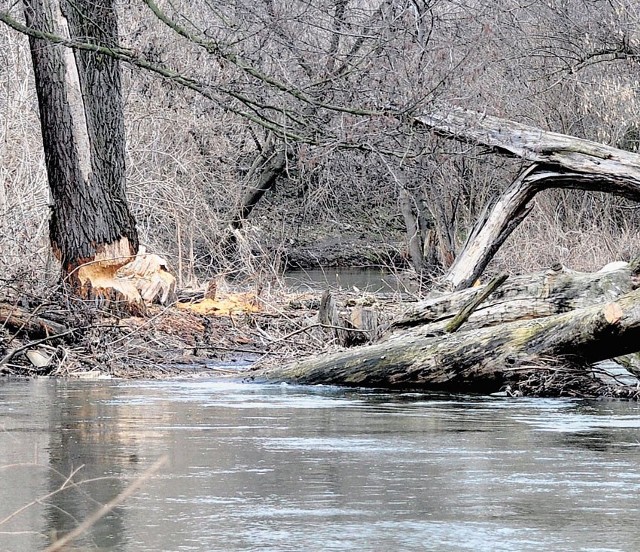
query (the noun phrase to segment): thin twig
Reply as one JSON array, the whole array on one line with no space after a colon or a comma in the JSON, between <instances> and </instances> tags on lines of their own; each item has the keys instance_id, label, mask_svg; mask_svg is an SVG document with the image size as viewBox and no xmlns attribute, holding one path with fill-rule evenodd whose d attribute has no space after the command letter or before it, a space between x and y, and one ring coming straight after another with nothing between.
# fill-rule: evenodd
<instances>
[{"instance_id":1,"label":"thin twig","mask_svg":"<svg viewBox=\"0 0 640 552\"><path fill-rule=\"evenodd\" d=\"M84 467L80 465L80 467L70 473L68 477L60 487L44 496L34 500L8 515L8 516L1 520L0 521L0 526L4 524L23 511L55 495L69 487L70 482L74 484L72 480L73 476ZM11 466L2 466L5 467L13 467Z\"/></svg>"}]
</instances>

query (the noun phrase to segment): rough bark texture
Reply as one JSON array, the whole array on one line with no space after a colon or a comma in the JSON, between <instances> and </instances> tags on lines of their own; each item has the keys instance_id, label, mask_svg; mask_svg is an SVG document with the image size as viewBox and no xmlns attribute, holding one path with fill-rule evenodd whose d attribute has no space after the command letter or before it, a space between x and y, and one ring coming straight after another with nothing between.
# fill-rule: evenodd
<instances>
[{"instance_id":1,"label":"rough bark texture","mask_svg":"<svg viewBox=\"0 0 640 552\"><path fill-rule=\"evenodd\" d=\"M608 267L595 274L576 273L557 267L543 273L512 278L493 291L456 333L446 333L447 324L484 288L480 287L442 295L417 304L396 320L384 338L372 345L305 360L287 366L264 369L256 374L256 378L308 384L325 384L455 391L495 392L508 385L516 386L543 373L567 371L571 364L571 378L579 380L582 387L596 385L588 364L635 352L640 350L640 264L638 258L625 266Z\"/></svg>"},{"instance_id":2,"label":"rough bark texture","mask_svg":"<svg viewBox=\"0 0 640 552\"><path fill-rule=\"evenodd\" d=\"M78 280L79 273L74 270L85 262L110 260L121 266L137 251L138 241L134 220L129 211L125 197L124 130L119 63L112 58L92 52L80 51L72 52L43 40L29 38L34 68L46 162L53 203L50 225L51 242L65 273ZM26 23L35 29L81 37L105 46L116 44L118 32L113 0L24 0Z\"/></svg>"},{"instance_id":3,"label":"rough bark texture","mask_svg":"<svg viewBox=\"0 0 640 552\"><path fill-rule=\"evenodd\" d=\"M27 333L34 338L38 338L67 332L68 328L64 325L58 322L37 315L16 305L3 302L0 305L0 323L3 327L7 327L14 331Z\"/></svg>"},{"instance_id":4,"label":"rough bark texture","mask_svg":"<svg viewBox=\"0 0 640 552\"><path fill-rule=\"evenodd\" d=\"M611 303L601 304L540 319L521 321L442 336L425 336L411 329L387 341L349 351L323 356L255 374L257 378L306 384L334 384L354 386L422 389L452 391L496 392L507 384L516 383L536 370L536 364L542 366L545 358L578 360L582 363L590 363L637 351L640 341L640 290L634 290Z\"/></svg>"},{"instance_id":5,"label":"rough bark texture","mask_svg":"<svg viewBox=\"0 0 640 552\"><path fill-rule=\"evenodd\" d=\"M446 275L445 282L450 289L463 289L469 286L479 277L504 241L531 210L530 201L541 190L552 188L568 188L608 192L640 202L640 155L582 139L551 132L467 110L449 106L415 118L416 124L424 125L449 138L488 146L500 153L518 156L531 163L477 222L460 253Z\"/></svg>"},{"instance_id":6,"label":"rough bark texture","mask_svg":"<svg viewBox=\"0 0 640 552\"><path fill-rule=\"evenodd\" d=\"M602 304L613 301L618 297L633 290L637 283L640 259L636 259L626 266L610 272L606 267L599 273L580 273L558 266L543 272L511 277L472 313L463 329L497 325L525 318L539 318L562 313L596 304ZM448 323L463 307L466 303L485 289L484 285L452 293L437 295L412 305L390 325L390 332L399 331L409 327L420 326L420 331L424 334L441 332Z\"/></svg>"},{"instance_id":7,"label":"rough bark texture","mask_svg":"<svg viewBox=\"0 0 640 552\"><path fill-rule=\"evenodd\" d=\"M262 162L260 166L251 171L249 177L251 181L235 214L232 219L231 226L234 230L242 228L244 221L249 217L253 210L267 192L272 189L276 182L278 177L283 173L286 167L286 152L283 150L276 151L274 147L270 147L268 154L261 154L258 160Z\"/></svg>"}]
</instances>

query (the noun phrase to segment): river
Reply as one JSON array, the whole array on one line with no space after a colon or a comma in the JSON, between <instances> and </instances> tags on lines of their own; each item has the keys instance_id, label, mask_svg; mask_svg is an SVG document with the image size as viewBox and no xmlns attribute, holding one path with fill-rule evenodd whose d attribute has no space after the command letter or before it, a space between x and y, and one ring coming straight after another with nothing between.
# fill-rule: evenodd
<instances>
[{"instance_id":1,"label":"river","mask_svg":"<svg viewBox=\"0 0 640 552\"><path fill-rule=\"evenodd\" d=\"M450 396L254 384L204 379L161 381L70 381L41 379L28 381L0 380L0 551L40 551L57 535L64 534L121 492L156 460L166 454L169 463L66 550L135 551L528 551L637 551L640 520L640 406L634 402L528 399L472 396Z\"/></svg>"}]
</instances>

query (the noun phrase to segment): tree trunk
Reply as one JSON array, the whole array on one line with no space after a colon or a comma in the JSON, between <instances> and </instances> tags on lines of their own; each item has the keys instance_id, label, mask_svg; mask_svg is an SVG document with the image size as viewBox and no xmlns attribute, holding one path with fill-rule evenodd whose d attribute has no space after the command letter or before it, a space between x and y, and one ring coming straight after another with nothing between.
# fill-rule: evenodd
<instances>
[{"instance_id":1,"label":"tree trunk","mask_svg":"<svg viewBox=\"0 0 640 552\"><path fill-rule=\"evenodd\" d=\"M605 270L592 274L570 272L557 268L538 274L513 278L496 289L453 334L449 332L450 321L479 294L483 293L482 287L442 295L417 304L397 319L383 339L373 345L308 359L286 366L265 368L255 374L255 378L309 384L324 384L457 391L496 392L508 384L516 389L524 382L545 374L563 373L579 384L582 390L596 386L589 364L640 350L640 291L637 287L640 273L640 257L631 263L613 271ZM561 393L557 384L546 391Z\"/></svg>"},{"instance_id":2,"label":"tree trunk","mask_svg":"<svg viewBox=\"0 0 640 552\"><path fill-rule=\"evenodd\" d=\"M610 271L607 266L597 273L584 273L568 270L559 265L543 272L512 277L479 306L464 325L466 329L502 324L528 318L540 318L594 305L613 301L622 294L631 292L637 284L640 271L640 257L625 266ZM392 322L389 328L392 332L418 326L423 334L441 332L451 319L472 299L483 292L485 285L445 294L435 295L412 305Z\"/></svg>"},{"instance_id":3,"label":"tree trunk","mask_svg":"<svg viewBox=\"0 0 640 552\"><path fill-rule=\"evenodd\" d=\"M425 270L425 240L426 232L421 227L419 214L417 211L415 198L405 188L401 188L399 195L400 210L403 217L406 229L408 254L411 262L420 278Z\"/></svg>"},{"instance_id":4,"label":"tree trunk","mask_svg":"<svg viewBox=\"0 0 640 552\"><path fill-rule=\"evenodd\" d=\"M640 202L640 155L582 139L551 132L455 107L447 107L415 118L416 124L424 125L442 135L453 139L489 146L499 153L518 156L531 163L477 222L460 253L446 275L445 282L450 289L462 289L470 286L482 273L501 245L531 210L530 201L541 190L552 188L566 188L605 192L623 196Z\"/></svg>"},{"instance_id":5,"label":"tree trunk","mask_svg":"<svg viewBox=\"0 0 640 552\"><path fill-rule=\"evenodd\" d=\"M265 194L272 189L278 178L286 169L286 153L283 149L278 151L275 146L269 146L266 152L261 153L257 159L248 175L249 183L246 189L243 197L232 218L231 225L231 229L240 229Z\"/></svg>"},{"instance_id":6,"label":"tree trunk","mask_svg":"<svg viewBox=\"0 0 640 552\"><path fill-rule=\"evenodd\" d=\"M141 304L141 297L132 278L116 279L116 271L134 257L138 249L138 237L134 219L128 208L125 187L125 142L120 69L117 59L101 54L84 50L71 50L45 40L29 37L34 70L46 164L52 200L50 238L54 253L61 263L64 278L82 295L103 301L124 300L131 304ZM29 27L71 38L76 37L105 47L116 46L118 37L117 20L113 0L24 0L26 22Z\"/></svg>"},{"instance_id":7,"label":"tree trunk","mask_svg":"<svg viewBox=\"0 0 640 552\"><path fill-rule=\"evenodd\" d=\"M248 183L241 199L232 214L231 220L222 240L222 251L224 259L233 263L238 255L238 233L243 227L246 221L267 192L274 188L279 176L283 174L287 166L287 154L285 149L278 149L270 137L265 144L264 149L256 158L246 178Z\"/></svg>"},{"instance_id":8,"label":"tree trunk","mask_svg":"<svg viewBox=\"0 0 640 552\"><path fill-rule=\"evenodd\" d=\"M373 345L305 360L287 366L270 368L256 373L254 378L308 384L331 384L353 386L438 390L454 392L497 392L507 385L514 386L548 368L550 359L557 370L566 369L569 361L583 365L634 352L640 348L640 290L634 290L615 301L534 320L525 320L452 334L426 335L417 330L408 330L397 336ZM573 372L573 376L589 379L591 374L582 368Z\"/></svg>"}]
</instances>

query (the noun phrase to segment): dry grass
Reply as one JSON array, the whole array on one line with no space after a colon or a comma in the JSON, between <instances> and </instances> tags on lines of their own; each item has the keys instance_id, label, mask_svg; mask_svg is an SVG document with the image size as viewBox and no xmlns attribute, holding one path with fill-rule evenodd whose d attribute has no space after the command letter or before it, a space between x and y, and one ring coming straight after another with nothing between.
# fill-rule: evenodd
<instances>
[{"instance_id":1,"label":"dry grass","mask_svg":"<svg viewBox=\"0 0 640 552\"><path fill-rule=\"evenodd\" d=\"M394 247L402 230L396 196L398 192L379 156L335 149L305 146L244 229L236 234L237 256L229 263L222 248L229 219L249 182L244 178L263 135L249 124L175 85L124 67L126 96L128 191L130 204L138 223L141 242L170 261L180 287L197 288L213 276L239 276L254 292L270 295L282 287L283 258L291 244L311 242L327 234L349 232L375 242L388 242ZM50 254L47 240L49 203L34 88L26 39L10 31L0 35L0 226L0 276L8 281L23 281L42 289L55 283L59 271ZM501 249L491 268L513 272L533 271L559 261L573 269L593 270L612 260L627 258L637 250L639 213L633 206L601 195L568 192L542 195L536 199L536 209ZM422 163L416 170L415 181L428 189L427 198L439 208L458 243L486 200L507 185L507 170L491 168L486 156L447 144L428 141L428 147L456 150L449 160L442 152L435 160L436 170L428 173ZM555 91L526 101L538 101L535 123L615 142L624 132L626 122L637 110L635 97L624 95L626 72L612 69L607 71L607 87L597 89L571 81L562 86L561 94L573 94L568 100ZM179 59L185 67L206 75L206 65L193 51L170 41L171 33L154 23L142 37L166 59ZM520 114L524 106L512 105L500 96L501 86L477 87L483 106L497 105L506 113ZM123 24L128 41L148 23L131 6ZM567 120L574 109L583 126L559 125ZM509 87L508 101L514 102L518 95ZM461 67L460 80L472 69Z\"/></svg>"},{"instance_id":2,"label":"dry grass","mask_svg":"<svg viewBox=\"0 0 640 552\"><path fill-rule=\"evenodd\" d=\"M529 272L547 268L558 262L571 269L582 271L596 271L606 264L618 260L628 260L637 254L640 241L640 227L637 223L640 210L632 204L620 200L612 203L600 195L574 192L574 204L567 207L565 216L559 218L557 196L552 193L544 193L537 199L535 208L499 251L491 267L495 270L516 273Z\"/></svg>"}]
</instances>

